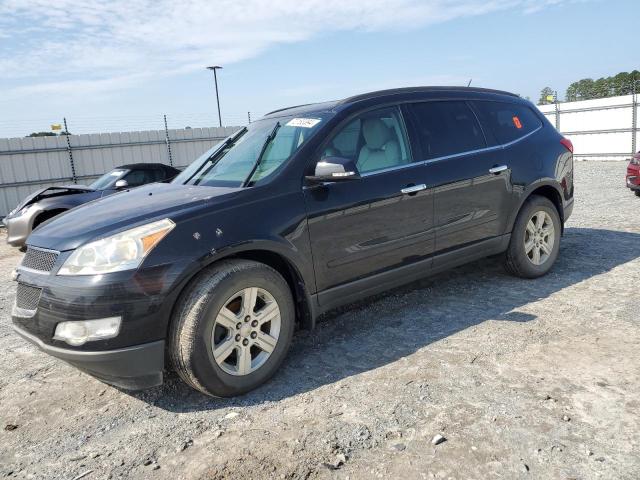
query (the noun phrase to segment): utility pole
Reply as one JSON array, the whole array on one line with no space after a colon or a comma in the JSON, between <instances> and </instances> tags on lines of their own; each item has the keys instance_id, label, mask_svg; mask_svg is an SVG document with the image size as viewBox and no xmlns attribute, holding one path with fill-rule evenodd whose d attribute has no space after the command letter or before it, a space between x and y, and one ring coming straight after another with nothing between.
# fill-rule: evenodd
<instances>
[{"instance_id":1,"label":"utility pole","mask_svg":"<svg viewBox=\"0 0 640 480\"><path fill-rule=\"evenodd\" d=\"M215 88L216 96L217 106L219 121L219 126L222 127L221 115L218 88L216 69L221 69L224 67L218 66L210 66L205 68L213 71L214 77Z\"/></svg>"}]
</instances>

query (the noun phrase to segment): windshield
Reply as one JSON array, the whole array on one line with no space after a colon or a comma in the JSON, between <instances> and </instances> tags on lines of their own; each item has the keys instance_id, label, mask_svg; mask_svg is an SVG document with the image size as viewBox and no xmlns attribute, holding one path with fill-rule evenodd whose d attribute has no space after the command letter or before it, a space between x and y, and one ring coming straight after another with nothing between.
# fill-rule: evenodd
<instances>
[{"instance_id":1,"label":"windshield","mask_svg":"<svg viewBox=\"0 0 640 480\"><path fill-rule=\"evenodd\" d=\"M110 187L128 171L124 169L115 169L111 171L104 174L89 185L89 187L98 190L102 190L106 189Z\"/></svg>"},{"instance_id":2,"label":"windshield","mask_svg":"<svg viewBox=\"0 0 640 480\"><path fill-rule=\"evenodd\" d=\"M263 119L253 123L234 137L233 135L208 151L195 161L174 179L172 183L191 185L237 187L245 185L252 185L272 174L290 158L318 129L327 116L323 113L302 117L286 117Z\"/></svg>"}]
</instances>

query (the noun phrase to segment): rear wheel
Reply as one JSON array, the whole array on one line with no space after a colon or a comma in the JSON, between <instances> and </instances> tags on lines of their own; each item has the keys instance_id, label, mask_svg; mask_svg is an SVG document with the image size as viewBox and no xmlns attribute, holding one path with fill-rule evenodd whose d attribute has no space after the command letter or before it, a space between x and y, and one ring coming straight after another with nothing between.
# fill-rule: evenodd
<instances>
[{"instance_id":1,"label":"rear wheel","mask_svg":"<svg viewBox=\"0 0 640 480\"><path fill-rule=\"evenodd\" d=\"M634 191L635 195L640 197L640 190L636 190Z\"/></svg>"},{"instance_id":2,"label":"rear wheel","mask_svg":"<svg viewBox=\"0 0 640 480\"><path fill-rule=\"evenodd\" d=\"M201 273L183 295L177 306L171 327L169 347L172 364L183 380L190 385L206 394L224 397L237 395L250 391L268 380L278 369L285 357L291 341L295 318L295 311L292 296L287 283L278 272L266 265L254 261L239 260L220 262Z\"/></svg>"},{"instance_id":3,"label":"rear wheel","mask_svg":"<svg viewBox=\"0 0 640 480\"><path fill-rule=\"evenodd\" d=\"M545 197L533 195L526 201L518 215L513 229L509 246L506 255L505 266L508 272L514 275L525 278L536 278L546 274L552 267L559 253L561 226L560 216L554 204Z\"/></svg>"}]
</instances>

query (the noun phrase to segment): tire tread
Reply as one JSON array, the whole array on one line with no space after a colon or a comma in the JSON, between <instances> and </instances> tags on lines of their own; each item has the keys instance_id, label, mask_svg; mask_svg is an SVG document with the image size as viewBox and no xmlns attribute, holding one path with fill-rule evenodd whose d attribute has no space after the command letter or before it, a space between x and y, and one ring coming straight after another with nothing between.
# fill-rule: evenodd
<instances>
[{"instance_id":1,"label":"tire tread","mask_svg":"<svg viewBox=\"0 0 640 480\"><path fill-rule=\"evenodd\" d=\"M195 348L197 326L201 312L205 308L217 285L226 278L239 272L258 268L271 270L278 275L277 271L266 265L258 262L241 259L223 260L203 270L192 282L183 293L177 305L169 334L169 354L171 364L183 381L193 388L208 395L212 394L197 380L191 362L192 355Z\"/></svg>"},{"instance_id":2,"label":"tire tread","mask_svg":"<svg viewBox=\"0 0 640 480\"><path fill-rule=\"evenodd\" d=\"M531 195L524 203L521 208L515 221L510 243L505 253L504 262L505 270L512 275L523 278L537 278L539 274L535 275L529 272L525 269L524 260L517 244L516 234L520 229L524 228L523 222L523 218L528 216L531 206L544 206L553 210L556 214L559 222L561 222L560 215L555 205L548 198L538 195ZM560 241L560 232L558 232L557 238L558 246ZM526 218L524 222L529 221Z\"/></svg>"}]
</instances>

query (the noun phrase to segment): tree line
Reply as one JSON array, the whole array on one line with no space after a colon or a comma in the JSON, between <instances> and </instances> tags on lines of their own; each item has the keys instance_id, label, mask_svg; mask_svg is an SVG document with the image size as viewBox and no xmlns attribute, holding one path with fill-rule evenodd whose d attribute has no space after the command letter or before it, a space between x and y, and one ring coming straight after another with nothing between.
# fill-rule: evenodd
<instances>
[{"instance_id":1,"label":"tree line","mask_svg":"<svg viewBox=\"0 0 640 480\"><path fill-rule=\"evenodd\" d=\"M607 77L600 78L596 80L589 78L579 80L570 84L566 90L565 101L569 101L587 100L640 93L640 71L634 70L630 72L621 72L616 75ZM550 87L546 87L541 90L538 105L550 104L555 102L555 90Z\"/></svg>"}]
</instances>

